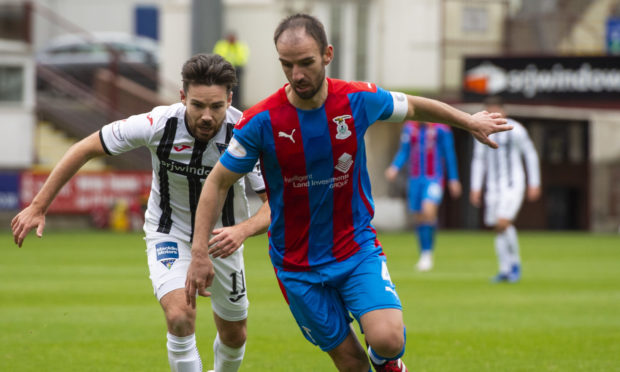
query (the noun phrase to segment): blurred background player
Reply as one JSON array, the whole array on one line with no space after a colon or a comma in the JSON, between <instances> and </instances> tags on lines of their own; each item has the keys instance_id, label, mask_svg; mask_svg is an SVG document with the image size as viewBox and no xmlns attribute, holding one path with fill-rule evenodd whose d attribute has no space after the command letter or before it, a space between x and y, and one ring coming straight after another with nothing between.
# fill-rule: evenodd
<instances>
[{"instance_id":1,"label":"blurred background player","mask_svg":"<svg viewBox=\"0 0 620 372\"><path fill-rule=\"evenodd\" d=\"M249 48L246 43L238 40L236 33L232 31L227 33L225 38L218 41L214 46L213 53L218 54L232 64L235 69L237 77L237 83L233 88L232 106L242 109L241 105L243 82L243 76L245 65L247 64L249 56Z\"/></svg>"},{"instance_id":2,"label":"blurred background player","mask_svg":"<svg viewBox=\"0 0 620 372\"><path fill-rule=\"evenodd\" d=\"M385 171L386 178L390 181L395 180L401 167L409 161L408 204L409 210L413 213L419 245L420 255L416 268L420 271L427 271L433 268L433 253L439 206L442 201L445 177L448 181L448 189L452 199L460 197L462 189L458 176L457 163L452 132L448 126L443 124L407 121L404 125L401 135L401 146L392 163Z\"/></svg>"},{"instance_id":3,"label":"blurred background player","mask_svg":"<svg viewBox=\"0 0 620 372\"><path fill-rule=\"evenodd\" d=\"M191 257L191 242L195 231L194 224L195 213L203 182L231 140L234 123L241 117L241 112L231 106L231 90L236 81L234 68L220 56L200 54L188 60L182 68L183 88L180 92L181 102L168 106L159 106L148 112L111 123L72 146L55 167L32 203L15 217L11 224L15 242L20 246L30 230L35 227L38 237L42 236L47 210L62 186L91 158L106 155L117 155L139 147L147 147L152 154L153 177L144 226L149 270L154 292L164 312L167 325L167 348L170 367L173 372L202 372L202 362L197 348L195 334L196 310L186 304L184 290L186 273ZM228 190L220 219L209 243L227 251L225 255L213 260L216 276L210 288L213 314L217 332L213 346L215 372L234 372L239 369L245 350L247 310L248 304L245 281L242 243L248 236L266 231L269 223L269 210L266 204L250 219L243 178ZM265 202L264 183L256 166L247 179Z\"/></svg>"},{"instance_id":4,"label":"blurred background player","mask_svg":"<svg viewBox=\"0 0 620 372\"><path fill-rule=\"evenodd\" d=\"M499 273L492 279L497 282L507 281L516 283L521 277L521 262L517 232L513 222L517 215L522 204L526 183L526 175L523 164L524 159L527 172L527 200L532 201L538 200L541 192L540 181L539 159L535 148L526 130L519 122L508 118L508 123L515 128L511 131L497 133L489 136L501 146L497 149L490 149L475 142L471 167L471 185L470 200L473 205L477 207L481 205L483 181L486 175L485 194L484 198L485 206L484 223L496 230L495 246L499 267ZM505 115L500 97L491 97L485 101L486 109L493 112L500 112Z\"/></svg>"}]
</instances>

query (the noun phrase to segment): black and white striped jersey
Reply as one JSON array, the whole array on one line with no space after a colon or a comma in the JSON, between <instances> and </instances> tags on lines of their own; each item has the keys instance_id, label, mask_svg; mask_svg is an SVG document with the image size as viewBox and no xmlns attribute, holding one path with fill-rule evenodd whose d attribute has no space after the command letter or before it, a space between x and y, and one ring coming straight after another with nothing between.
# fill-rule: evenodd
<instances>
[{"instance_id":1,"label":"black and white striped jersey","mask_svg":"<svg viewBox=\"0 0 620 372\"><path fill-rule=\"evenodd\" d=\"M529 186L536 187L540 185L540 175L538 155L534 146L525 128L515 120L508 119L508 124L513 126L513 130L491 134L489 138L499 145L499 149L493 149L475 140L471 170L471 190L482 190L483 182L486 174L486 191L492 193L501 193L513 190L521 191L525 189L526 175L523 164L524 160L527 173L527 182Z\"/></svg>"},{"instance_id":2,"label":"black and white striped jersey","mask_svg":"<svg viewBox=\"0 0 620 372\"><path fill-rule=\"evenodd\" d=\"M117 155L136 148L144 146L148 148L152 157L153 179L145 219L144 229L146 233L155 232L169 234L183 240L191 241L196 210L203 182L217 162L220 156L226 149L232 137L232 131L235 123L242 115L240 111L232 107L228 109L224 122L219 132L207 143L196 140L190 133L185 120L186 107L181 103L153 108L151 112L137 115L105 125L100 132L100 138L105 151L111 155ZM230 189L222 211L221 218L216 227L233 225L249 218L249 207L245 192L244 178L240 178ZM264 192L265 185L257 165L247 176L253 190L257 192Z\"/></svg>"}]
</instances>

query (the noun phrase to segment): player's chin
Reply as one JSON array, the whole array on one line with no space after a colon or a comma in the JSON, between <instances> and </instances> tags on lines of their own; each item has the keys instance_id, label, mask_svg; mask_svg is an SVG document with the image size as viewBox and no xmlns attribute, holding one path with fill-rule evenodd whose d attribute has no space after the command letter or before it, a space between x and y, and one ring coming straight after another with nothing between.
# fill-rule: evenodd
<instances>
[{"instance_id":1,"label":"player's chin","mask_svg":"<svg viewBox=\"0 0 620 372\"><path fill-rule=\"evenodd\" d=\"M210 130L201 130L196 134L196 138L201 141L204 142L208 142L214 135L214 131Z\"/></svg>"},{"instance_id":2,"label":"player's chin","mask_svg":"<svg viewBox=\"0 0 620 372\"><path fill-rule=\"evenodd\" d=\"M301 88L297 87L295 88L295 92L299 97L303 99L307 99L312 98L313 94L313 89L312 91L311 87L307 86L308 87L303 87Z\"/></svg>"}]
</instances>

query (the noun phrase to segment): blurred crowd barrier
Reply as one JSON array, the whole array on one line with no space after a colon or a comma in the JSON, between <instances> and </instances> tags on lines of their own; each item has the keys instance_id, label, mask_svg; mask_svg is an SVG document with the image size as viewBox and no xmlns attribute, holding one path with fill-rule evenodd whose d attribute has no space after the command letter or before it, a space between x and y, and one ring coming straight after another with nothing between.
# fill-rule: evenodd
<instances>
[{"instance_id":1,"label":"blurred crowd barrier","mask_svg":"<svg viewBox=\"0 0 620 372\"><path fill-rule=\"evenodd\" d=\"M150 191L152 176L150 171L105 171L100 172L80 172L63 187L49 208L48 215L83 215L91 220L93 226L99 228L108 228L118 231L131 231L140 230L143 224L144 212ZM17 211L29 205L49 175L45 172L22 171L24 172L0 172L0 211Z\"/></svg>"}]
</instances>

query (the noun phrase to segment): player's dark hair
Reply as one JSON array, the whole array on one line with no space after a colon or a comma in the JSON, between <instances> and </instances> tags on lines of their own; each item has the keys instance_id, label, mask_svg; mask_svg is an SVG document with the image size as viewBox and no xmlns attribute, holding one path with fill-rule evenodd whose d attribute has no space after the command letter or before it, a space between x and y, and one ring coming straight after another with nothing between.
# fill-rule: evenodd
<instances>
[{"instance_id":1,"label":"player's dark hair","mask_svg":"<svg viewBox=\"0 0 620 372\"><path fill-rule=\"evenodd\" d=\"M216 85L225 86L228 93L232 91L232 89L237 83L237 79L235 70L233 66L221 56L216 54L196 54L183 64L182 73L183 89L186 94L190 84L208 85L206 86Z\"/></svg>"},{"instance_id":2,"label":"player's dark hair","mask_svg":"<svg viewBox=\"0 0 620 372\"><path fill-rule=\"evenodd\" d=\"M278 39L285 30L292 29L303 28L307 35L311 36L318 44L320 52L323 53L328 46L326 33L322 23L316 18L310 15L301 13L297 13L282 20L274 32L274 44L277 44Z\"/></svg>"}]
</instances>

